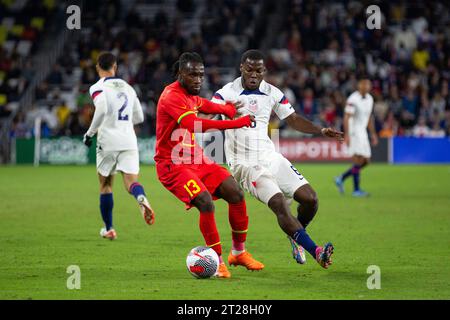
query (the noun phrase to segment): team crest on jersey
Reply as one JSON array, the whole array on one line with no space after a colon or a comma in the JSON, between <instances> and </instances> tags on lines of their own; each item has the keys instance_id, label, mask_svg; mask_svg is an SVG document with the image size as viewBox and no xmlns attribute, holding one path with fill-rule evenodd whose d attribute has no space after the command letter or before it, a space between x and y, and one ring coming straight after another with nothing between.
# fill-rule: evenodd
<instances>
[{"instance_id":1,"label":"team crest on jersey","mask_svg":"<svg viewBox=\"0 0 450 320\"><path fill-rule=\"evenodd\" d=\"M250 112L254 113L258 110L258 106L257 101L256 99L250 98L249 100L249 104L248 108Z\"/></svg>"},{"instance_id":2,"label":"team crest on jersey","mask_svg":"<svg viewBox=\"0 0 450 320\"><path fill-rule=\"evenodd\" d=\"M120 88L124 87L124 84L118 81L113 81L112 83L115 88Z\"/></svg>"}]
</instances>

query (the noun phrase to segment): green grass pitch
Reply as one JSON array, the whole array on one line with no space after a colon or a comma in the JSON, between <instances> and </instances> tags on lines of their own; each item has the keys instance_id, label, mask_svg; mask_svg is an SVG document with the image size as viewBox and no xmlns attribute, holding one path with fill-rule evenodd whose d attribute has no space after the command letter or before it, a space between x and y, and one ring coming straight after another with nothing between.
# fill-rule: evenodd
<instances>
[{"instance_id":1,"label":"green grass pitch","mask_svg":"<svg viewBox=\"0 0 450 320\"><path fill-rule=\"evenodd\" d=\"M250 220L247 248L257 258L266 264L262 272L250 272L241 267L231 268L232 278L199 280L193 278L186 270L185 259L190 248L204 244L198 226L198 214L195 209L186 212L182 203L163 188L157 179L154 166L142 166L141 179L157 215L155 225L150 227L143 222L134 199L124 190L120 176L116 179L114 191L114 224L119 236L115 242L99 238L99 230L102 225L98 207L98 186L95 169L91 166L0 167L0 299L450 299L450 166L405 166L371 165L362 172L362 186L373 195L367 199L354 199L349 196L352 184L351 179L346 182L346 196L339 195L332 181L332 177L342 172L348 165L344 164L330 165L305 164L296 166L317 190L319 198L319 211L308 232L319 245L331 240L335 246L334 263L329 270L323 270L309 255L307 265L298 265L291 257L290 244L278 226L274 215L261 203L246 195ZM216 201L216 218L226 256L230 250L231 236L227 218L227 207L223 201ZM368 290L367 285L367 267L375 264L381 269L381 290ZM81 271L81 290L68 290L65 283L70 275L66 271L69 265L78 265Z\"/></svg>"}]
</instances>

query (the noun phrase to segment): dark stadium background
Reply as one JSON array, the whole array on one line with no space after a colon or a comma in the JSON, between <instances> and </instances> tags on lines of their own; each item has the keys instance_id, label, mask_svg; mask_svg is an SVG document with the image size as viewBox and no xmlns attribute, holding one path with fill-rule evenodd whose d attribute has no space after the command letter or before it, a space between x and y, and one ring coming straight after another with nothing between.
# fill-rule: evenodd
<instances>
[{"instance_id":1,"label":"dark stadium background","mask_svg":"<svg viewBox=\"0 0 450 320\"><path fill-rule=\"evenodd\" d=\"M309 1L284 0L242 1L234 0L212 1L201 0L133 1L58 1L52 0L22 1L2 0L0 4L0 162L17 162L16 142L23 144L34 135L34 119L41 117L41 138L64 136L81 137L88 128L94 109L88 91L89 86L96 81L95 60L101 50L110 50L119 56L119 75L136 88L145 111L146 122L137 128L139 137L152 137L155 133L155 109L158 98L165 85L173 81L170 68L182 51L193 51L200 53L204 59L207 74L201 95L209 98L217 89L237 76L240 55L249 48L259 48L267 55L268 81L280 87L298 112L321 125L342 128L343 107L347 96L354 91L358 74L367 74L372 78L377 132L382 139L396 136L441 137L450 136L450 101L449 88L450 66L450 10L448 1ZM368 30L366 8L372 4L378 5L382 14L381 30ZM65 9L73 3L81 8L81 30L69 30L65 25L70 14ZM300 138L300 134L273 118L270 128L281 128L281 138Z\"/></svg>"}]
</instances>

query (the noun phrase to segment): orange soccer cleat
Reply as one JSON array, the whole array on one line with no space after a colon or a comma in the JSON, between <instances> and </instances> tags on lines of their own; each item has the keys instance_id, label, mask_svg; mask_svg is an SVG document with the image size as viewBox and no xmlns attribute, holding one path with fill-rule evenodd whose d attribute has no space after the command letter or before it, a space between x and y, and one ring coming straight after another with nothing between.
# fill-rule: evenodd
<instances>
[{"instance_id":1,"label":"orange soccer cleat","mask_svg":"<svg viewBox=\"0 0 450 320\"><path fill-rule=\"evenodd\" d=\"M216 275L217 277L222 278L230 278L231 276L231 274L228 269L225 263L220 263L219 266L218 271Z\"/></svg>"},{"instance_id":2,"label":"orange soccer cleat","mask_svg":"<svg viewBox=\"0 0 450 320\"><path fill-rule=\"evenodd\" d=\"M232 255L232 252L228 257L228 261L229 265L233 265L236 266L240 265L244 266L249 270L261 270L264 268L264 264L254 259L251 254L246 251L244 251L244 252L236 256Z\"/></svg>"}]
</instances>

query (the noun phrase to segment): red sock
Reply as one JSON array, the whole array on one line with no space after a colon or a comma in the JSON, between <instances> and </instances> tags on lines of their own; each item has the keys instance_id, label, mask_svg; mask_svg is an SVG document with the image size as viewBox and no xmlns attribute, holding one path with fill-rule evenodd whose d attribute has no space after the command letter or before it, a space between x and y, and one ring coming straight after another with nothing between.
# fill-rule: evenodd
<instances>
[{"instance_id":1,"label":"red sock","mask_svg":"<svg viewBox=\"0 0 450 320\"><path fill-rule=\"evenodd\" d=\"M200 216L199 225L207 246L213 248L220 257L222 253L222 249L219 234L216 226L214 212L200 212Z\"/></svg>"},{"instance_id":2,"label":"red sock","mask_svg":"<svg viewBox=\"0 0 450 320\"><path fill-rule=\"evenodd\" d=\"M233 248L236 244L237 249L234 250L243 250L243 245L239 245L238 243L243 244L246 240L248 225L248 217L246 208L246 204L245 200L235 204L229 203L229 222L232 228Z\"/></svg>"}]
</instances>

